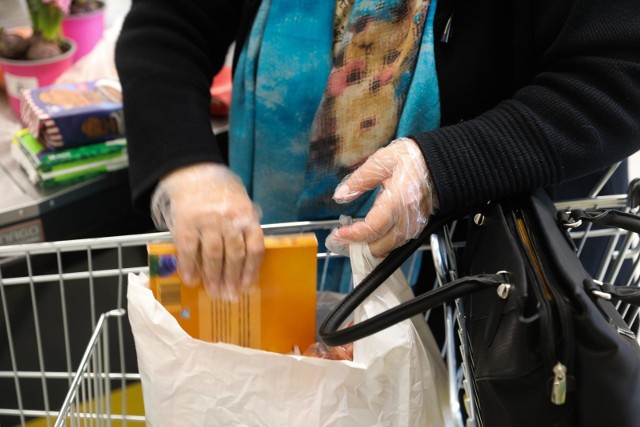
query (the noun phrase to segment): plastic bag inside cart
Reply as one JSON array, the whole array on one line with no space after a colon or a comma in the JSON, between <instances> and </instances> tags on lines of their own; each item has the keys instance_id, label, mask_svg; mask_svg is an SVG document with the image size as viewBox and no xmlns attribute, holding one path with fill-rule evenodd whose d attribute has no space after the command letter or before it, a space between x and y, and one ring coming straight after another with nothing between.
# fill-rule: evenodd
<instances>
[{"instance_id":1,"label":"plastic bag inside cart","mask_svg":"<svg viewBox=\"0 0 640 427\"><path fill-rule=\"evenodd\" d=\"M142 425L146 423L136 354L127 313L123 315L121 309L126 307L127 279L128 274L148 273L147 246L148 242L171 242L170 233L150 233L146 234L7 246L0 246L0 426L125 425ZM321 291L335 288L324 284L329 280L325 267L329 262L318 262L319 287L317 320L318 325L341 294ZM265 234L294 233L335 227L338 221L265 225ZM318 359L314 359L313 364L332 366L347 363ZM337 260L334 254L318 253L318 260ZM302 385L315 396L316 389L312 379ZM387 384L383 382L378 386L382 395ZM105 313L119 313L101 321ZM404 406L396 409L404 414ZM400 401L408 404L408 397ZM287 419L282 425L291 425Z\"/></svg>"},{"instance_id":2,"label":"plastic bag inside cart","mask_svg":"<svg viewBox=\"0 0 640 427\"><path fill-rule=\"evenodd\" d=\"M186 334L171 315L154 299L144 275L130 275L128 292L129 314L136 345L143 388L147 423L154 426L190 425L213 426L239 425L256 426L290 425L363 427L378 426L440 426L451 425L446 369L438 347L421 315L354 343L353 361L323 359L273 353L219 343L209 343L193 339ZM354 319L356 323L414 296L401 271L397 271L355 312ZM352 245L351 258L355 284L359 282L376 264L366 246Z\"/></svg>"}]
</instances>

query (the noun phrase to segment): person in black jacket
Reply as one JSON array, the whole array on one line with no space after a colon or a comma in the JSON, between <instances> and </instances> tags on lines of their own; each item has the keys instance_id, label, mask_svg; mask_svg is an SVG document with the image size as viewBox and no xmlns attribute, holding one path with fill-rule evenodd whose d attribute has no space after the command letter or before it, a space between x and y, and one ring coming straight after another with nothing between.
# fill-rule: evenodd
<instances>
[{"instance_id":1,"label":"person in black jacket","mask_svg":"<svg viewBox=\"0 0 640 427\"><path fill-rule=\"evenodd\" d=\"M143 211L153 210L156 220L170 228L176 241L181 273L186 282L196 281L201 269L207 290L233 297L239 288L253 283L264 251L256 201L262 209L262 222L321 219L343 214L366 215L364 221L337 229L328 240L333 249L354 242L368 242L374 256L383 256L422 230L432 213L459 211L519 192L546 186L554 197L584 197L603 169L627 157L640 147L640 4L634 0L528 0L469 2L442 0L435 2L396 0L386 2L386 9L368 10L364 0L346 0L294 7L286 0L231 0L203 1L134 0L116 47L116 63L122 84L134 206ZM209 86L235 40L234 95L230 125L231 169L227 167L210 125ZM277 175L297 161L298 169L291 175ZM626 184L624 170L616 182Z\"/></svg>"}]
</instances>

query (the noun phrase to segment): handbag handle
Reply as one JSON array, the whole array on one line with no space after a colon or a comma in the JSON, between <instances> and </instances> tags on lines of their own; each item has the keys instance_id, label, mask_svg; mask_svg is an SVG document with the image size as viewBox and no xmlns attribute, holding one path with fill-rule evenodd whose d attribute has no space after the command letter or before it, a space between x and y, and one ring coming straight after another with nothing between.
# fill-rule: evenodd
<instances>
[{"instance_id":1,"label":"handbag handle","mask_svg":"<svg viewBox=\"0 0 640 427\"><path fill-rule=\"evenodd\" d=\"M587 221L599 226L608 227L617 227L640 234L640 216L617 210L605 209L591 208L589 209L574 209L558 211L557 218L561 225L567 228L579 227L582 221ZM640 204L640 178L635 178L629 183L626 197L628 209L636 209Z\"/></svg>"},{"instance_id":2,"label":"handbag handle","mask_svg":"<svg viewBox=\"0 0 640 427\"><path fill-rule=\"evenodd\" d=\"M506 282L506 273L502 272L498 274L485 274L465 277L448 283L425 293L415 298L400 304L379 314L344 329L338 329L340 326L359 304L354 304L353 300L336 307L325 319L319 330L319 336L324 343L330 346L336 346L343 345L368 336L444 303L453 301L457 298L492 287L497 287ZM360 289L364 285L364 281L355 289ZM370 293L378 286L372 288Z\"/></svg>"},{"instance_id":3,"label":"handbag handle","mask_svg":"<svg viewBox=\"0 0 640 427\"><path fill-rule=\"evenodd\" d=\"M640 233L640 217L630 213L608 209L601 209L593 208L591 209L575 209L568 211L562 211L558 212L558 219L561 225L570 228L581 225L581 221L587 221L599 226L608 227L615 227L636 233ZM633 286L619 286L590 279L585 281L585 287L595 295L604 299L621 301L636 306L640 306L640 288ZM638 196L638 189L640 185L640 181L635 179L630 186L629 197L634 197L634 203Z\"/></svg>"},{"instance_id":4,"label":"handbag handle","mask_svg":"<svg viewBox=\"0 0 640 427\"><path fill-rule=\"evenodd\" d=\"M368 319L344 329L338 329L357 307L414 253L430 235L437 231L441 227L460 217L457 215L451 214L443 216L434 216L419 236L394 250L363 279L361 283L345 296L324 320L319 329L319 336L324 343L330 346L342 345L363 338L446 302L452 301L462 296L491 287L496 287L506 282L506 273L475 275L450 282L443 286L432 290Z\"/></svg>"},{"instance_id":5,"label":"handbag handle","mask_svg":"<svg viewBox=\"0 0 640 427\"><path fill-rule=\"evenodd\" d=\"M607 209L595 209L575 209L568 211L562 211L558 212L558 219L563 226L568 227L575 227L580 225L580 221L587 221L599 226L608 227L615 227L620 228L640 234L640 218L636 215L620 211Z\"/></svg>"}]
</instances>

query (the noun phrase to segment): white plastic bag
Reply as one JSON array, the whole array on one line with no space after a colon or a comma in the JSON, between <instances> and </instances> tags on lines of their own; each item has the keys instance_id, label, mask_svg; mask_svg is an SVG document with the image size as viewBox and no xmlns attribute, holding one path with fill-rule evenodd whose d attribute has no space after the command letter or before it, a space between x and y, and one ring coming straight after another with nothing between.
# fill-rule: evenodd
<instances>
[{"instance_id":1,"label":"white plastic bag","mask_svg":"<svg viewBox=\"0 0 640 427\"><path fill-rule=\"evenodd\" d=\"M129 317L135 340L143 391L147 426L324 426L367 427L438 426L451 425L445 366L425 321L420 316L400 323L354 343L354 361L339 361L272 353L220 343L207 343L192 338L183 331L173 317L156 301L148 287L147 276L130 274L128 290ZM355 321L372 316L413 296L402 274L399 270L359 308L354 317ZM356 284L373 267L374 262L366 246L352 246L351 259Z\"/></svg>"}]
</instances>

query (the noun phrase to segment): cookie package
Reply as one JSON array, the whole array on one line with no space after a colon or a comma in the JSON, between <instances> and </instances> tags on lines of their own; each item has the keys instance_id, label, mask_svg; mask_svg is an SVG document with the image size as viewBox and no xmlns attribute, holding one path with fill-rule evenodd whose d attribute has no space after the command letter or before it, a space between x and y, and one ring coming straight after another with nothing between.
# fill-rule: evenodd
<instances>
[{"instance_id":1,"label":"cookie package","mask_svg":"<svg viewBox=\"0 0 640 427\"><path fill-rule=\"evenodd\" d=\"M188 286L183 283L178 272L177 248L173 242L148 242L149 280L150 288L158 302L172 315L185 332L194 338L209 342L220 342L285 354L298 354L316 341L317 238L314 233L265 235L265 252L258 279L250 291L240 293L236 301L230 301L220 296L209 296L202 285Z\"/></svg>"},{"instance_id":2,"label":"cookie package","mask_svg":"<svg viewBox=\"0 0 640 427\"><path fill-rule=\"evenodd\" d=\"M125 133L121 86L118 81L109 79L54 85L22 90L21 119L30 132L48 148L57 149L75 147L123 137Z\"/></svg>"}]
</instances>

